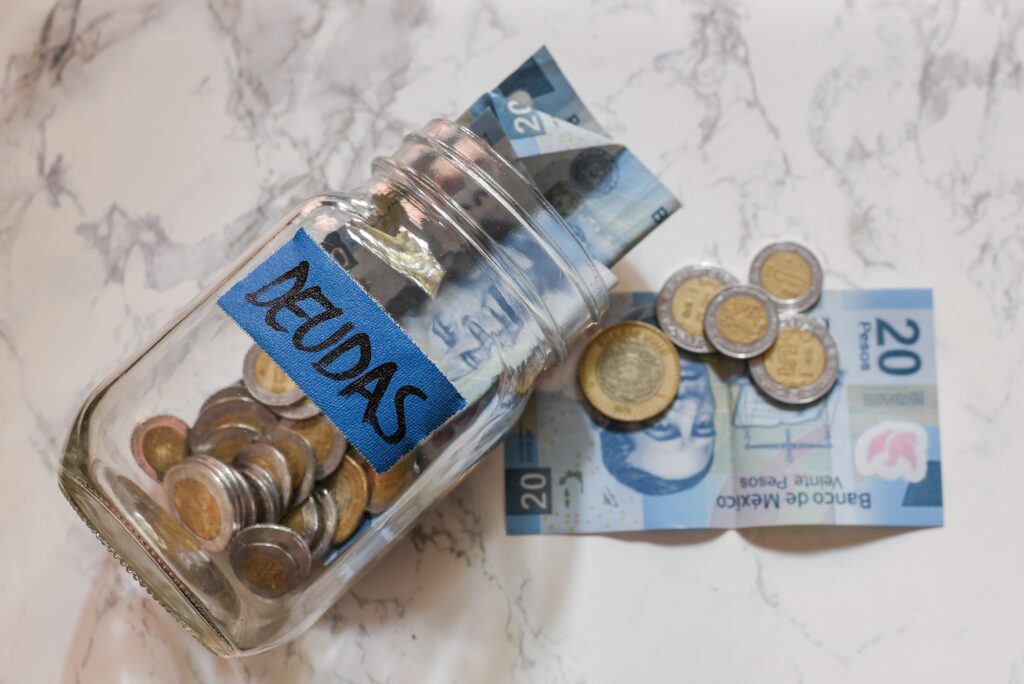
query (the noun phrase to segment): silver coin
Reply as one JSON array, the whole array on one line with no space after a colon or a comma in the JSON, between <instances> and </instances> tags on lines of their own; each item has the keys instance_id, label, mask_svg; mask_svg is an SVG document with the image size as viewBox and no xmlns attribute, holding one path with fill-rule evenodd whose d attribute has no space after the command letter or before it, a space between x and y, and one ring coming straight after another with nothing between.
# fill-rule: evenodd
<instances>
[{"instance_id":1,"label":"silver coin","mask_svg":"<svg viewBox=\"0 0 1024 684\"><path fill-rule=\"evenodd\" d=\"M312 446L305 437L279 424L263 437L263 441L273 446L284 455L288 462L293 490L292 496L289 504L293 507L308 498L314 485L317 464Z\"/></svg>"},{"instance_id":2,"label":"silver coin","mask_svg":"<svg viewBox=\"0 0 1024 684\"><path fill-rule=\"evenodd\" d=\"M312 447L317 464L315 477L317 481L323 480L335 471L341 463L348 446L347 439L326 416L321 415L301 421L289 420L281 420L281 425L305 437Z\"/></svg>"},{"instance_id":3,"label":"silver coin","mask_svg":"<svg viewBox=\"0 0 1024 684\"><path fill-rule=\"evenodd\" d=\"M206 399L201 406L200 411L201 412L213 405L229 399L237 399L256 402L256 401L240 381L232 385L223 388L215 392Z\"/></svg>"},{"instance_id":4,"label":"silver coin","mask_svg":"<svg viewBox=\"0 0 1024 684\"><path fill-rule=\"evenodd\" d=\"M252 464L264 469L269 473L280 496L279 508L280 512L286 511L292 495L293 488L289 466L286 457L277 449L269 444L261 443L253 443L243 448L235 458L235 465L240 466L248 464Z\"/></svg>"},{"instance_id":5,"label":"silver coin","mask_svg":"<svg viewBox=\"0 0 1024 684\"><path fill-rule=\"evenodd\" d=\"M732 285L723 289L710 300L705 315L705 334L715 349L728 356L740 359L746 359L764 353L775 340L778 330L778 314L774 302L761 288L750 285Z\"/></svg>"},{"instance_id":6,"label":"silver coin","mask_svg":"<svg viewBox=\"0 0 1024 684\"><path fill-rule=\"evenodd\" d=\"M311 551L313 558L322 558L332 545L335 533L339 520L339 511L335 499L325 488L319 487L313 493L312 498L317 504L319 511L319 527L315 538L311 546Z\"/></svg>"},{"instance_id":7,"label":"silver coin","mask_svg":"<svg viewBox=\"0 0 1024 684\"><path fill-rule=\"evenodd\" d=\"M239 451L245 446L261 438L261 433L248 425L227 425L210 430L202 441L196 440L193 446L193 453L211 456L224 463L231 464Z\"/></svg>"},{"instance_id":8,"label":"silver coin","mask_svg":"<svg viewBox=\"0 0 1024 684\"><path fill-rule=\"evenodd\" d=\"M260 466L253 464L244 464L236 466L240 476L245 479L257 503L257 513L254 522L271 523L277 523L282 513L281 502L281 496L270 474Z\"/></svg>"},{"instance_id":9,"label":"silver coin","mask_svg":"<svg viewBox=\"0 0 1024 684\"><path fill-rule=\"evenodd\" d=\"M209 438L211 433L216 429L228 426L244 426L265 434L276 424L277 418L269 409L254 401L235 398L224 400L212 405L201 411L189 435L189 447L194 451L201 447Z\"/></svg>"},{"instance_id":10,"label":"silver coin","mask_svg":"<svg viewBox=\"0 0 1024 684\"><path fill-rule=\"evenodd\" d=\"M823 285L823 272L819 261L809 249L795 242L776 242L763 247L755 256L751 265L749 277L751 283L764 289L775 301L779 310L785 312L797 312L809 310L820 298Z\"/></svg>"},{"instance_id":11,"label":"silver coin","mask_svg":"<svg viewBox=\"0 0 1024 684\"><path fill-rule=\"evenodd\" d=\"M230 563L240 581L255 594L268 598L277 598L295 590L309 571L311 564L311 556L308 548L299 535L289 528L278 525L263 524L249 527L241 532L232 540L229 552Z\"/></svg>"},{"instance_id":12,"label":"silver coin","mask_svg":"<svg viewBox=\"0 0 1024 684\"><path fill-rule=\"evenodd\" d=\"M222 551L240 526L238 495L230 473L230 467L210 457L193 456L170 468L165 474L164 485L169 507L186 528L196 537L201 547L209 551Z\"/></svg>"},{"instance_id":13,"label":"silver coin","mask_svg":"<svg viewBox=\"0 0 1024 684\"><path fill-rule=\"evenodd\" d=\"M294 404L286 406L270 406L272 411L282 418L294 420L302 420L314 417L320 415L322 412L318 405L309 397L305 397Z\"/></svg>"},{"instance_id":14,"label":"silver coin","mask_svg":"<svg viewBox=\"0 0 1024 684\"><path fill-rule=\"evenodd\" d=\"M288 406L297 403L305 396L303 392L258 345L253 345L246 354L243 365L243 383L250 394L260 402L268 406Z\"/></svg>"},{"instance_id":15,"label":"silver coin","mask_svg":"<svg viewBox=\"0 0 1024 684\"><path fill-rule=\"evenodd\" d=\"M836 383L839 373L839 357L837 345L827 328L817 320L802 314L785 314L780 317L778 338L772 348L765 354L750 361L750 373L756 385L771 398L787 404L807 404L815 401L828 393Z\"/></svg>"},{"instance_id":16,"label":"silver coin","mask_svg":"<svg viewBox=\"0 0 1024 684\"><path fill-rule=\"evenodd\" d=\"M320 525L319 507L311 496L305 500L282 517L280 523L296 532L309 547L315 541Z\"/></svg>"},{"instance_id":17,"label":"silver coin","mask_svg":"<svg viewBox=\"0 0 1024 684\"><path fill-rule=\"evenodd\" d=\"M259 516L258 504L254 494L248 482L239 471L229 467L226 473L230 473L233 484L232 488L237 507L240 529L258 522Z\"/></svg>"},{"instance_id":18,"label":"silver coin","mask_svg":"<svg viewBox=\"0 0 1024 684\"><path fill-rule=\"evenodd\" d=\"M674 343L682 349L697 353L709 353L714 351L704 333L704 314L708 303L713 296L724 287L738 282L734 276L720 267L708 262L681 268L665 282L658 296L656 307L656 313L659 326Z\"/></svg>"}]
</instances>

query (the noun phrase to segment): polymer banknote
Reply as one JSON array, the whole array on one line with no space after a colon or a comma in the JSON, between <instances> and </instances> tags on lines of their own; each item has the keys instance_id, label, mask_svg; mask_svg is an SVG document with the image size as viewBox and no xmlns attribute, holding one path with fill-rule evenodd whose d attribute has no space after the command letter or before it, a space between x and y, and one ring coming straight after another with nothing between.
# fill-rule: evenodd
<instances>
[{"instance_id":1,"label":"polymer banknote","mask_svg":"<svg viewBox=\"0 0 1024 684\"><path fill-rule=\"evenodd\" d=\"M577 386L576 366L582 343L565 363L543 375L518 425L505 439L507 530L513 534L614 532L665 529L734 528L788 525L941 526L943 518L932 293L929 289L826 291L810 314L828 325L840 351L841 375L836 387L823 399L809 407L788 407L772 403L751 383L743 362L716 355L695 355L681 351L681 384L675 403L663 414L645 425L614 424L589 409ZM654 321L655 293L614 294L606 323L628 320Z\"/></svg>"},{"instance_id":2,"label":"polymer banknote","mask_svg":"<svg viewBox=\"0 0 1024 684\"><path fill-rule=\"evenodd\" d=\"M680 206L679 201L630 150L610 139L581 100L547 49L543 47L494 89L480 96L458 120L487 140L530 178L569 225L594 259L610 266Z\"/></svg>"}]
</instances>

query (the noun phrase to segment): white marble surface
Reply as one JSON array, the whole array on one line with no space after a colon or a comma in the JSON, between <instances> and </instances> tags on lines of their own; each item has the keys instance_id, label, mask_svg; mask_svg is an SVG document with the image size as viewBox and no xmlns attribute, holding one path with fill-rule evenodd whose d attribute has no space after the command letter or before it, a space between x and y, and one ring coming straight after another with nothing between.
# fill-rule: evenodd
<instances>
[{"instance_id":1,"label":"white marble surface","mask_svg":"<svg viewBox=\"0 0 1024 684\"><path fill-rule=\"evenodd\" d=\"M1024 10L1020 2L805 1L746 2L388 1L354 3L137 0L9 0L0 5L0 435L0 682L292 681L397 682L555 681L1020 681L1024 678L1022 521L1024 380ZM740 272L763 238L787 235L810 241L823 254L832 286L933 286L936 291L946 528L903 533L827 529L589 537L507 537L503 531L501 460L492 457L315 628L288 647L246 660L220 661L182 632L93 539L58 494L55 468L70 419L89 391L292 202L321 189L347 189L368 173L368 161L431 116L456 114L545 42L603 123L656 170L686 205L616 268L627 289L653 289L680 264L709 256Z\"/></svg>"}]
</instances>

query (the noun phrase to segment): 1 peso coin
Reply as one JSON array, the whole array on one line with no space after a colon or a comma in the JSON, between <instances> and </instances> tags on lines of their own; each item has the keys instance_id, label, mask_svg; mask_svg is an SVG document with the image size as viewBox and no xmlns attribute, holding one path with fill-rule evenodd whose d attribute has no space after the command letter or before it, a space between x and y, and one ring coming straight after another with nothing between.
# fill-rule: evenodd
<instances>
[{"instance_id":1,"label":"1 peso coin","mask_svg":"<svg viewBox=\"0 0 1024 684\"><path fill-rule=\"evenodd\" d=\"M715 351L704 334L704 317L707 306L712 297L725 287L737 283L737 278L720 267L710 264L698 264L680 269L667 280L659 293L656 305L656 312L659 326L678 347L696 353L709 353Z\"/></svg>"},{"instance_id":2,"label":"1 peso coin","mask_svg":"<svg viewBox=\"0 0 1024 684\"><path fill-rule=\"evenodd\" d=\"M680 384L680 363L678 350L664 333L650 325L637 321L628 321L604 327L588 342L578 366L579 383L586 399L598 411L608 417L619 421L634 422L650 419L667 409L675 400Z\"/></svg>"},{"instance_id":3,"label":"1 peso coin","mask_svg":"<svg viewBox=\"0 0 1024 684\"><path fill-rule=\"evenodd\" d=\"M137 463L151 478L160 481L169 469L186 458L189 452L188 440L189 430L187 423L174 416L162 415L150 418L137 425L133 431L131 439L131 451Z\"/></svg>"},{"instance_id":4,"label":"1 peso coin","mask_svg":"<svg viewBox=\"0 0 1024 684\"><path fill-rule=\"evenodd\" d=\"M288 461L282 452L269 444L261 443L255 443L245 446L237 455L234 462L236 466L257 466L269 474L277 491L279 499L279 512L282 513L288 509L288 505L291 500L293 485Z\"/></svg>"},{"instance_id":5,"label":"1 peso coin","mask_svg":"<svg viewBox=\"0 0 1024 684\"><path fill-rule=\"evenodd\" d=\"M280 523L296 532L308 546L312 547L320 527L320 509L313 497L309 497L282 517Z\"/></svg>"},{"instance_id":6,"label":"1 peso coin","mask_svg":"<svg viewBox=\"0 0 1024 684\"><path fill-rule=\"evenodd\" d=\"M249 444L260 439L261 433L247 425L226 425L211 430L203 441L196 441L193 449L194 453L211 456L224 463L231 464L240 450Z\"/></svg>"},{"instance_id":7,"label":"1 peso coin","mask_svg":"<svg viewBox=\"0 0 1024 684\"><path fill-rule=\"evenodd\" d=\"M713 346L720 352L733 358L746 359L759 355L768 349L774 341L778 331L778 314L773 300L759 287L748 285L732 285L723 289L710 300L705 315L705 334Z\"/></svg>"},{"instance_id":8,"label":"1 peso coin","mask_svg":"<svg viewBox=\"0 0 1024 684\"><path fill-rule=\"evenodd\" d=\"M777 242L765 246L755 255L750 268L750 282L762 288L772 297L780 311L789 312L805 311L813 306L819 299L822 291L823 281L822 269L819 261L809 249L795 242Z\"/></svg>"},{"instance_id":9,"label":"1 peso coin","mask_svg":"<svg viewBox=\"0 0 1024 684\"><path fill-rule=\"evenodd\" d=\"M317 487L311 497L318 507L319 523L315 539L311 545L311 551L313 558L317 559L323 557L333 544L334 537L339 521L339 510L333 497L324 487Z\"/></svg>"},{"instance_id":10,"label":"1 peso coin","mask_svg":"<svg viewBox=\"0 0 1024 684\"><path fill-rule=\"evenodd\" d=\"M240 495L235 481L228 466L215 459L204 456L193 456L168 469L164 479L165 490L170 507L182 524L198 538L200 546L209 551L219 551L224 549L233 535L241 526Z\"/></svg>"},{"instance_id":11,"label":"1 peso coin","mask_svg":"<svg viewBox=\"0 0 1024 684\"><path fill-rule=\"evenodd\" d=\"M249 527L237 534L230 544L229 559L236 576L254 593L265 598L277 598L295 589L309 571L311 564L311 557L308 547L298 534L288 527L271 524L262 524Z\"/></svg>"},{"instance_id":12,"label":"1 peso coin","mask_svg":"<svg viewBox=\"0 0 1024 684\"><path fill-rule=\"evenodd\" d=\"M837 345L826 327L817 320L803 314L787 314L780 317L779 332L775 343L764 355L750 361L750 373L757 386L771 398L784 403L797 405L810 403L827 394L836 383L839 373L839 359Z\"/></svg>"},{"instance_id":13,"label":"1 peso coin","mask_svg":"<svg viewBox=\"0 0 1024 684\"><path fill-rule=\"evenodd\" d=\"M313 448L316 465L315 479L319 482L331 474L341 463L348 445L347 440L326 416L320 415L315 417L299 421L289 420L282 421L281 425L305 437Z\"/></svg>"},{"instance_id":14,"label":"1 peso coin","mask_svg":"<svg viewBox=\"0 0 1024 684\"><path fill-rule=\"evenodd\" d=\"M369 489L365 471L351 457L345 456L341 466L325 481L325 486L331 495L338 509L338 523L333 536L333 544L341 544L355 532L363 518L369 498Z\"/></svg>"},{"instance_id":15,"label":"1 peso coin","mask_svg":"<svg viewBox=\"0 0 1024 684\"><path fill-rule=\"evenodd\" d=\"M287 459L293 491L289 505L293 506L307 499L314 485L315 479L316 461L313 449L308 440L300 434L281 425L276 425L262 440L277 449Z\"/></svg>"},{"instance_id":16,"label":"1 peso coin","mask_svg":"<svg viewBox=\"0 0 1024 684\"><path fill-rule=\"evenodd\" d=\"M392 468L383 473L377 473L361 453L354 446L350 446L348 454L363 468L367 478L369 493L367 512L371 515L378 515L391 506L416 478L417 472L415 453L411 452L398 461Z\"/></svg>"},{"instance_id":17,"label":"1 peso coin","mask_svg":"<svg viewBox=\"0 0 1024 684\"><path fill-rule=\"evenodd\" d=\"M258 401L268 406L291 406L306 397L303 392L269 355L258 346L254 344L246 354L243 364L243 382L246 388Z\"/></svg>"}]
</instances>

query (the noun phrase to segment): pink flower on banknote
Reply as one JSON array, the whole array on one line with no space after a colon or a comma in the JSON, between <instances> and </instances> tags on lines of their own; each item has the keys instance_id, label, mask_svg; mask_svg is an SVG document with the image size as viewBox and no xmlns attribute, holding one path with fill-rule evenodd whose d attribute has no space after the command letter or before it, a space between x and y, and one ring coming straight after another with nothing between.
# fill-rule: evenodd
<instances>
[{"instance_id":1,"label":"pink flower on banknote","mask_svg":"<svg viewBox=\"0 0 1024 684\"><path fill-rule=\"evenodd\" d=\"M926 431L918 424L906 422L896 422L886 421L871 427L860 436L855 447L855 464L858 472L865 477L878 477L891 480L900 479L910 482L918 482L924 479L927 469L927 455L928 439Z\"/></svg>"}]
</instances>

